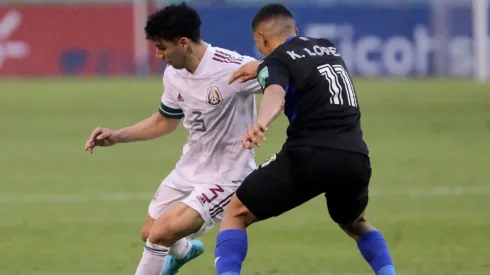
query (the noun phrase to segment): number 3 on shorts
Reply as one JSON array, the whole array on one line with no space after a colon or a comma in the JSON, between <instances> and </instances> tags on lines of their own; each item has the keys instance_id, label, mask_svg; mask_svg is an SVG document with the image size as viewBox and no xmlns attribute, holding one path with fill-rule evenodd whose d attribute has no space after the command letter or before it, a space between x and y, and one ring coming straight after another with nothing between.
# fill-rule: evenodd
<instances>
[{"instance_id":1,"label":"number 3 on shorts","mask_svg":"<svg viewBox=\"0 0 490 275\"><path fill-rule=\"evenodd\" d=\"M268 165L273 161L276 160L277 156L277 154L273 154L271 157L257 167L257 169L262 168Z\"/></svg>"}]
</instances>

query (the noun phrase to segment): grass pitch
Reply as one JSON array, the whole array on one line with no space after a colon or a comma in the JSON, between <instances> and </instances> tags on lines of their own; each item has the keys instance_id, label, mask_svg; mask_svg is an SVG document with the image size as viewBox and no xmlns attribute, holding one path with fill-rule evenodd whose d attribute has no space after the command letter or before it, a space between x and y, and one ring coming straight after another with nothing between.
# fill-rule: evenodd
<instances>
[{"instance_id":1,"label":"grass pitch","mask_svg":"<svg viewBox=\"0 0 490 275\"><path fill-rule=\"evenodd\" d=\"M157 111L162 90L159 77L147 79L59 80L0 80L0 142L3 146L0 158L0 274L45 275L134 274L144 244L139 238L139 230L144 220L148 203L160 182L175 165L187 137L182 127L176 133L158 140L99 149L92 156L83 150L84 143L94 126L118 128L134 123ZM360 80L355 81L362 113L362 126L371 154L373 168L372 197L367 211L369 220L385 233L400 275L475 275L490 274L490 210L490 181L487 173L490 166L490 86L482 86L463 81L445 80ZM285 275L371 275L371 271L358 252L355 244L330 221L323 198L320 197L280 217L252 226L249 231L250 247L243 274L250 275L280 274ZM202 237L207 249L204 255L183 268L179 274L214 275L213 249L217 229ZM280 148L285 137L286 118L282 117L270 127L267 144L256 150L258 164Z\"/></svg>"}]
</instances>

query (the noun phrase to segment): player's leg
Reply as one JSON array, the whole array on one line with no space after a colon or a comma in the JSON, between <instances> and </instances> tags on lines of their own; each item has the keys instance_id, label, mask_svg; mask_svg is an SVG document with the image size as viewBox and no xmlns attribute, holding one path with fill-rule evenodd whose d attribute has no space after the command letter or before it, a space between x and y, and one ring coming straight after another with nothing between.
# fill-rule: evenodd
<instances>
[{"instance_id":1,"label":"player's leg","mask_svg":"<svg viewBox=\"0 0 490 275\"><path fill-rule=\"evenodd\" d=\"M135 274L138 275L161 275L163 271L166 260L171 248L175 243L183 238L196 232L201 228L204 222L199 213L184 203L179 202L170 207L159 217L154 221L145 244L145 249L141 260Z\"/></svg>"},{"instance_id":2,"label":"player's leg","mask_svg":"<svg viewBox=\"0 0 490 275\"><path fill-rule=\"evenodd\" d=\"M176 260L187 259L191 257L194 258L196 254L200 254L204 249L202 242L198 240L191 240L190 236L186 238L183 238L179 240L171 246L169 253L170 257ZM141 230L140 236L144 243L146 242L151 228L155 220L148 213L146 220Z\"/></svg>"},{"instance_id":3,"label":"player's leg","mask_svg":"<svg viewBox=\"0 0 490 275\"><path fill-rule=\"evenodd\" d=\"M198 231L193 232L189 237L194 237L199 236L210 230L214 225L220 222L223 216L223 209L229 204L231 196L235 193L236 187L232 186L210 185L204 184L196 187L191 194L183 202L200 215L199 224L201 226ZM167 258L167 262L164 269L164 275L171 275L176 274L181 267L185 264L203 253L204 248L201 242L192 244L194 244L190 252L183 258L178 258L170 256Z\"/></svg>"},{"instance_id":4,"label":"player's leg","mask_svg":"<svg viewBox=\"0 0 490 275\"><path fill-rule=\"evenodd\" d=\"M149 205L147 216L144 224L141 230L141 238L146 243L152 227L155 221L160 217L173 205L186 198L192 192L192 187L180 186L176 188L176 183L183 181L175 172L172 172L163 180ZM169 252L176 255L186 255L191 248L189 241L185 238L183 238L173 244ZM143 258L152 258L151 252L150 254L145 248L143 251ZM162 258L162 262L156 264L164 264L164 257L159 257ZM140 264L145 261L141 260Z\"/></svg>"},{"instance_id":5,"label":"player's leg","mask_svg":"<svg viewBox=\"0 0 490 275\"><path fill-rule=\"evenodd\" d=\"M233 275L240 274L243 262L246 256L248 247L248 237L245 229L252 223L280 215L304 203L324 192L314 188L307 188L307 183L299 180L298 163L291 163L289 159L298 159L292 156L290 152L281 151L278 155L274 156L249 175L238 189L235 195L226 209L220 228L220 232L217 237L217 242L215 252L215 262L218 275Z\"/></svg>"},{"instance_id":6,"label":"player's leg","mask_svg":"<svg viewBox=\"0 0 490 275\"><path fill-rule=\"evenodd\" d=\"M146 240L147 239L152 225L155 219L151 217L149 213L147 213L145 221L140 231L140 236L144 243Z\"/></svg>"},{"instance_id":7,"label":"player's leg","mask_svg":"<svg viewBox=\"0 0 490 275\"><path fill-rule=\"evenodd\" d=\"M376 275L394 275L396 274L392 259L386 242L382 234L373 226L367 222L363 214L368 204L368 187L371 174L371 168L367 157L353 153L339 153L334 155L331 151L329 155L335 159L338 173L333 175L333 184L329 185L329 189L326 193L327 203L330 215L335 222L350 236L356 240L359 250L364 258L372 268Z\"/></svg>"},{"instance_id":8,"label":"player's leg","mask_svg":"<svg viewBox=\"0 0 490 275\"><path fill-rule=\"evenodd\" d=\"M193 187L189 185L185 184L184 180L173 171L163 182L154 197L149 207L149 212L147 215L147 220L142 228L141 235L142 239L146 242L153 222L159 217L171 206L182 201L191 194ZM197 250L203 245L199 240L190 240L190 238L182 238L173 244L169 252L170 255L178 259L186 258L192 249Z\"/></svg>"},{"instance_id":9,"label":"player's leg","mask_svg":"<svg viewBox=\"0 0 490 275\"><path fill-rule=\"evenodd\" d=\"M173 245L172 246L169 253L171 257L172 255L176 259L182 259L186 258L190 254L192 249L198 250L202 247L202 243L198 240L190 240L190 238L182 238ZM140 235L143 242L146 242L152 225L155 219L148 214L147 215L146 220L141 230Z\"/></svg>"}]
</instances>

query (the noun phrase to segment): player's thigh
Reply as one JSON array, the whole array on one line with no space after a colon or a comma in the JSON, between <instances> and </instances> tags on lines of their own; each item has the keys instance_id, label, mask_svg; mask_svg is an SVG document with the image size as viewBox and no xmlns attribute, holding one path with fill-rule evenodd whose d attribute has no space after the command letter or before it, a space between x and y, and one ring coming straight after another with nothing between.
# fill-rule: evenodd
<instances>
[{"instance_id":1,"label":"player's thigh","mask_svg":"<svg viewBox=\"0 0 490 275\"><path fill-rule=\"evenodd\" d=\"M155 220L159 218L169 207L185 199L192 191L192 187L190 184L186 187L188 185L183 184L185 180L178 176L178 174L173 170L161 183L159 187L151 201L148 208L148 215ZM175 187L179 183L179 188Z\"/></svg>"},{"instance_id":2,"label":"player's thigh","mask_svg":"<svg viewBox=\"0 0 490 275\"><path fill-rule=\"evenodd\" d=\"M310 186L309 180L301 173L300 164L296 158L299 153L295 151L283 149L282 151L274 155L268 160L262 164L247 177L236 192L237 197L258 220L264 220L269 218L278 216L310 200L323 192L322 190L314 186Z\"/></svg>"},{"instance_id":3,"label":"player's thigh","mask_svg":"<svg viewBox=\"0 0 490 275\"><path fill-rule=\"evenodd\" d=\"M190 236L192 238L203 234L208 231L222 220L225 207L229 204L232 196L236 190L236 186L230 186L202 184L203 185L196 185L193 191L183 202L191 208L198 212L203 222L202 226L194 235Z\"/></svg>"},{"instance_id":4,"label":"player's thigh","mask_svg":"<svg viewBox=\"0 0 490 275\"><path fill-rule=\"evenodd\" d=\"M367 206L369 198L368 195L368 190L371 173L371 168L369 158L361 154L351 152L335 150L320 150L316 153L312 155L310 167L322 172L317 172L318 178L315 179L318 183L325 186L325 195L330 216L337 224L349 224L353 222L363 213Z\"/></svg>"}]
</instances>

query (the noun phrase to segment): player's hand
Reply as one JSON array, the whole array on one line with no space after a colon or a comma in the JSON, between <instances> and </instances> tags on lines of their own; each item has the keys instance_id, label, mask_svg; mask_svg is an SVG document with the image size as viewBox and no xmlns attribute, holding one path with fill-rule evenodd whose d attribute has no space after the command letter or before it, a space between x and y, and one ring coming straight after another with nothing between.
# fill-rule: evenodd
<instances>
[{"instance_id":1,"label":"player's hand","mask_svg":"<svg viewBox=\"0 0 490 275\"><path fill-rule=\"evenodd\" d=\"M86 142L85 146L85 150L90 152L92 154L96 146L104 147L111 146L117 143L117 133L116 131L105 128L97 127L91 134L87 141Z\"/></svg>"},{"instance_id":2,"label":"player's hand","mask_svg":"<svg viewBox=\"0 0 490 275\"><path fill-rule=\"evenodd\" d=\"M255 147L255 146L260 147L261 142L266 140L266 138L264 134L267 130L267 126L260 124L255 124L249 128L246 133L243 139L242 140L242 145L247 149L251 149Z\"/></svg>"},{"instance_id":3,"label":"player's hand","mask_svg":"<svg viewBox=\"0 0 490 275\"><path fill-rule=\"evenodd\" d=\"M237 80L241 83L254 79L257 77L257 70L259 63L259 61L252 61L242 66L237 70L233 72L229 80L229 85Z\"/></svg>"}]
</instances>

